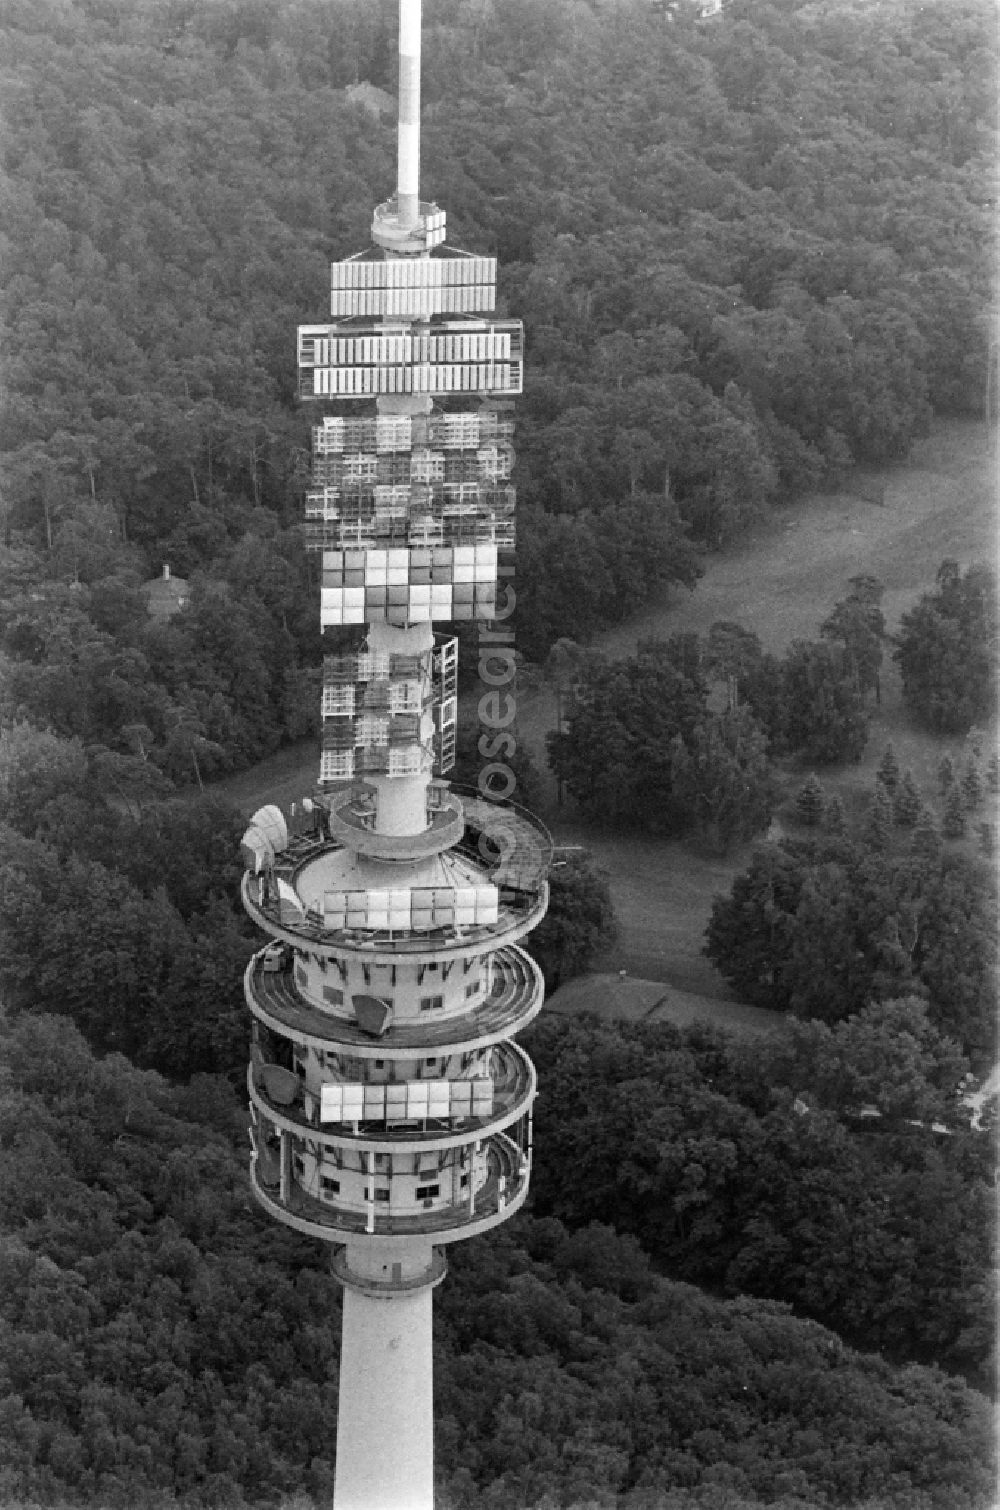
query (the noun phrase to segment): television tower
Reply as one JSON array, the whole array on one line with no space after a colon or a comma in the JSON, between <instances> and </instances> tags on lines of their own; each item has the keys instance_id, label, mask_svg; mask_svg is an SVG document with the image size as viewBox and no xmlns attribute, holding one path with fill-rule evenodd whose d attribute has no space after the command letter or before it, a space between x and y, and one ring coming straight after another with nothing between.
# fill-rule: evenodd
<instances>
[{"instance_id":1,"label":"television tower","mask_svg":"<svg viewBox=\"0 0 1000 1510\"><path fill-rule=\"evenodd\" d=\"M300 395L324 410L313 430L312 486L306 498L307 546L322 554L321 622L337 639L324 660L320 788L288 822L276 806L260 809L244 836L243 905L273 941L250 961L244 983L254 1027L249 1077L253 1194L266 1211L291 1228L335 1245L331 1265L344 1290L334 1510L430 1510L433 1504L432 1387L432 1290L445 1276L445 1245L488 1231L522 1207L529 1185L535 1068L513 1038L541 1009L544 981L519 942L545 915L551 842L543 826L507 799L457 792L441 777L455 764L457 640L433 626L478 620L483 647L509 640L514 509L511 399L522 387L523 325L496 315L496 261L446 246L444 212L419 197L421 0L399 0L398 188L374 213L371 248L332 266L331 323L298 328ZM364 626L353 645L343 626Z\"/></svg>"}]
</instances>

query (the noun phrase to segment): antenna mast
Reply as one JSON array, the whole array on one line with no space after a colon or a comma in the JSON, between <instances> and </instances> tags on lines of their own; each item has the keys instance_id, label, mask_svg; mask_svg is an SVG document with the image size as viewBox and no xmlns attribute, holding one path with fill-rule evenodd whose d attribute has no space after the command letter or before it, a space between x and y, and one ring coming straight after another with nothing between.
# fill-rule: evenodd
<instances>
[{"instance_id":1,"label":"antenna mast","mask_svg":"<svg viewBox=\"0 0 1000 1510\"><path fill-rule=\"evenodd\" d=\"M420 92L421 36L422 0L400 0L399 11L398 128L397 135L397 189L398 217L401 228L410 230L416 225L419 215Z\"/></svg>"}]
</instances>

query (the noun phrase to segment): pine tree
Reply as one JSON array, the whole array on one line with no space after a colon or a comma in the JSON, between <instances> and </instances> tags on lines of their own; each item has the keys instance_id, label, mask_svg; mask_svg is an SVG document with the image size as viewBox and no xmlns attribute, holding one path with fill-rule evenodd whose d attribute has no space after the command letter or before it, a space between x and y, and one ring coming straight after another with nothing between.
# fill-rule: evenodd
<instances>
[{"instance_id":1,"label":"pine tree","mask_svg":"<svg viewBox=\"0 0 1000 1510\"><path fill-rule=\"evenodd\" d=\"M970 813L975 811L980 805L983 799L984 792L982 778L977 764L971 755L966 763L961 780L961 792L966 811Z\"/></svg>"},{"instance_id":2,"label":"pine tree","mask_svg":"<svg viewBox=\"0 0 1000 1510\"><path fill-rule=\"evenodd\" d=\"M892 799L881 780L877 780L868 813L866 840L871 847L884 852L889 846L893 822L893 814Z\"/></svg>"},{"instance_id":3,"label":"pine tree","mask_svg":"<svg viewBox=\"0 0 1000 1510\"><path fill-rule=\"evenodd\" d=\"M919 816L922 805L921 796L911 770L907 768L899 783L893 799L893 814L896 825L902 827L913 827Z\"/></svg>"},{"instance_id":4,"label":"pine tree","mask_svg":"<svg viewBox=\"0 0 1000 1510\"><path fill-rule=\"evenodd\" d=\"M827 805L822 785L815 773L810 773L796 795L795 804L798 817L804 825L814 827L821 825Z\"/></svg>"},{"instance_id":5,"label":"pine tree","mask_svg":"<svg viewBox=\"0 0 1000 1510\"><path fill-rule=\"evenodd\" d=\"M827 833L840 837L846 835L846 817L842 800L836 792L829 800L826 806L823 823L823 827Z\"/></svg>"},{"instance_id":6,"label":"pine tree","mask_svg":"<svg viewBox=\"0 0 1000 1510\"><path fill-rule=\"evenodd\" d=\"M951 757L946 754L940 763L938 770L938 779L941 792L945 797L955 780L955 773L954 764Z\"/></svg>"},{"instance_id":7,"label":"pine tree","mask_svg":"<svg viewBox=\"0 0 1000 1510\"><path fill-rule=\"evenodd\" d=\"M961 838L966 832L966 814L962 788L954 783L948 790L945 804L942 828L943 835L947 838Z\"/></svg>"},{"instance_id":8,"label":"pine tree","mask_svg":"<svg viewBox=\"0 0 1000 1510\"><path fill-rule=\"evenodd\" d=\"M910 848L911 856L933 862L940 858L942 847L941 834L933 812L925 807L921 812L916 823Z\"/></svg>"},{"instance_id":9,"label":"pine tree","mask_svg":"<svg viewBox=\"0 0 1000 1510\"><path fill-rule=\"evenodd\" d=\"M877 772L878 779L882 782L890 794L894 793L900 778L900 766L893 745L889 742L884 751Z\"/></svg>"}]
</instances>

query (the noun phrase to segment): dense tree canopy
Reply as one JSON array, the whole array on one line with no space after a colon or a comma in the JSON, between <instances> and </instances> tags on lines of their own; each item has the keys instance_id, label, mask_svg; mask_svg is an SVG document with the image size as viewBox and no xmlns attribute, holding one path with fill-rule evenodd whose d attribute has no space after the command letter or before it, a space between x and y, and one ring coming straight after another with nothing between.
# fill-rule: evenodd
<instances>
[{"instance_id":1,"label":"dense tree canopy","mask_svg":"<svg viewBox=\"0 0 1000 1510\"><path fill-rule=\"evenodd\" d=\"M848 597L837 602L821 628L821 636L842 646L845 668L860 693L873 692L880 698L880 675L886 631L885 619L880 605L884 590L883 584L874 576L866 574L850 579Z\"/></svg>"},{"instance_id":2,"label":"dense tree canopy","mask_svg":"<svg viewBox=\"0 0 1000 1510\"><path fill-rule=\"evenodd\" d=\"M985 565L970 566L964 573L956 562L948 560L939 567L936 590L924 594L914 608L903 614L895 657L901 668L904 700L920 721L937 732L965 734L974 725L987 723L996 709L998 661L996 590L995 575Z\"/></svg>"},{"instance_id":3,"label":"dense tree canopy","mask_svg":"<svg viewBox=\"0 0 1000 1510\"><path fill-rule=\"evenodd\" d=\"M782 658L765 651L755 633L732 621L715 622L704 641L693 633L640 642L636 658L609 662L598 656L577 656L566 672L572 694L565 726L548 735L549 765L591 822L641 826L648 831L669 834L696 831L721 850L764 830L770 820L773 789L769 752L824 765L860 759L868 737L867 695L878 690L885 627L879 603L881 585L873 577L854 578L848 598L836 604L816 641L794 641ZM708 698L713 683L725 688L725 709ZM562 687L564 679L557 654L550 669Z\"/></svg>"},{"instance_id":4,"label":"dense tree canopy","mask_svg":"<svg viewBox=\"0 0 1000 1510\"><path fill-rule=\"evenodd\" d=\"M866 698L870 692L879 697L884 619L878 604L882 587L873 577L854 578L848 598L838 602L820 627L819 641L794 640L782 657L764 650L756 633L731 620L713 623L701 651L705 673L725 685L727 705L731 714L741 707L749 711L766 735L773 755L790 755L808 763L833 764L859 760L868 739L869 719Z\"/></svg>"},{"instance_id":5,"label":"dense tree canopy","mask_svg":"<svg viewBox=\"0 0 1000 1510\"><path fill-rule=\"evenodd\" d=\"M860 759L868 738L868 719L862 695L849 659L841 648L823 639L818 642L794 641L780 664L780 690L777 705L777 737L779 747L799 753L804 760L824 764L833 764ZM752 690L747 697L753 707Z\"/></svg>"},{"instance_id":6,"label":"dense tree canopy","mask_svg":"<svg viewBox=\"0 0 1000 1510\"><path fill-rule=\"evenodd\" d=\"M920 1001L889 1002L833 1031L810 1024L785 1037L748 1044L701 1030L548 1018L531 1030L530 1047L545 1089L536 1118L538 1146L547 1152L536 1172L536 1209L576 1227L598 1218L634 1235L667 1273L730 1293L782 1298L858 1343L904 1357L947 1358L973 1368L987 1368L993 1344L990 1300L992 1151L989 1138L962 1125L955 1090L965 1064L955 1044L933 1030ZM941 1118L950 1134L907 1119L917 1113Z\"/></svg>"},{"instance_id":7,"label":"dense tree canopy","mask_svg":"<svg viewBox=\"0 0 1000 1510\"><path fill-rule=\"evenodd\" d=\"M247 923L237 906L238 843L246 821L226 803L212 796L165 797L143 761L65 739L20 723L0 735L0 976L8 1008L20 1011L42 1008L67 1014L100 1049L115 1048L140 1063L177 1076L206 1070L235 1071L245 1055L246 1025L240 978L252 947Z\"/></svg>"},{"instance_id":8,"label":"dense tree canopy","mask_svg":"<svg viewBox=\"0 0 1000 1510\"><path fill-rule=\"evenodd\" d=\"M548 993L555 991L561 983L590 969L601 952L609 947L616 937L617 928L607 878L592 865L586 854L569 854L558 859L549 876L550 896L548 910L542 922L525 941L525 946L542 968Z\"/></svg>"},{"instance_id":9,"label":"dense tree canopy","mask_svg":"<svg viewBox=\"0 0 1000 1510\"><path fill-rule=\"evenodd\" d=\"M559 0L485 7L433 0L425 12L423 183L448 209L451 241L500 256L503 305L527 322L527 388L519 410L519 642L537 660L560 632L582 639L672 582L695 580L690 540L709 547L850 462L900 456L934 408L979 413L988 365L988 167L994 155L990 8L981 0L858 8L761 4L709 26L644 5L601 8ZM252 760L301 726L298 671L316 659L314 591L297 536L309 416L297 407L290 339L297 323L324 317L325 262L366 245L371 208L393 183L394 126L351 93L359 81L394 90L395 7L380 0L194 6L150 0L124 7L70 0L56 10L12 3L4 8L5 392L0 420L10 581L3 652L15 661L13 703L34 720L122 749L126 723L171 776ZM197 631L149 635L135 587L164 563L199 585ZM103 705L81 664L77 644L113 684ZM41 587L51 629L23 623Z\"/></svg>"},{"instance_id":10,"label":"dense tree canopy","mask_svg":"<svg viewBox=\"0 0 1000 1510\"><path fill-rule=\"evenodd\" d=\"M766 739L746 708L717 713L709 708L701 645L696 635L642 643L636 658L612 662L595 659L581 668L566 728L548 735L549 764L591 822L621 825L664 835L697 831L721 849L766 828L771 813L772 785Z\"/></svg>"},{"instance_id":11,"label":"dense tree canopy","mask_svg":"<svg viewBox=\"0 0 1000 1510\"><path fill-rule=\"evenodd\" d=\"M2 1031L7 1074L0 1099L4 1147L0 1209L0 1477L5 1503L119 1504L168 1510L175 1506L314 1505L330 1501L335 1435L340 1297L323 1248L279 1227L250 1207L244 1182L245 1136L225 1082L206 1075L177 1090L115 1055L96 1060L64 1020L27 1016ZM765 1502L795 1510L868 1502L890 1510L985 1510L992 1487L990 1418L986 1400L957 1379L915 1364L903 1369L846 1347L834 1334L768 1299L713 1299L656 1273L635 1241L599 1224L569 1231L559 1220L522 1217L488 1238L451 1250L449 1280L435 1298L437 1501L450 1510L501 1510L596 1504L659 1510ZM930 1312L951 1327L948 1276ZM564 1075L552 1063L553 1111L564 1105ZM905 1200L920 1211L919 1158ZM938 1201L951 1189L943 1167L933 1185ZM576 1046L585 1055L598 1045L585 1035Z\"/></svg>"},{"instance_id":12,"label":"dense tree canopy","mask_svg":"<svg viewBox=\"0 0 1000 1510\"><path fill-rule=\"evenodd\" d=\"M3 829L0 874L0 980L9 1006L18 1011L43 1008L68 1015L96 1047L121 1051L140 1063L174 1075L233 1070L245 1056L247 1032L240 979L253 947L243 927L223 901L210 902L185 922L161 885L146 893L138 888L121 871L72 855L62 860L50 846Z\"/></svg>"},{"instance_id":13,"label":"dense tree canopy","mask_svg":"<svg viewBox=\"0 0 1000 1510\"><path fill-rule=\"evenodd\" d=\"M704 664L711 675L725 680L730 711L741 705L749 709L766 734L775 755L791 754L808 763L833 764L859 760L867 742L869 722L866 697L873 692L878 700L885 625L879 604L883 588L876 578L862 575L851 580L847 597L837 603L819 627L820 638L814 641L794 640L781 658L764 650L756 634L735 622L721 620L711 627L704 648Z\"/></svg>"},{"instance_id":14,"label":"dense tree canopy","mask_svg":"<svg viewBox=\"0 0 1000 1510\"><path fill-rule=\"evenodd\" d=\"M892 858L873 843L860 844L832 835L821 840L785 841L758 850L746 871L736 877L729 896L714 899L705 951L745 1001L832 1023L851 1016L872 1001L915 992L927 999L932 1023L960 1040L969 1051L988 1056L994 1045L996 926L993 878L984 865L959 855L923 852L916 842L908 855Z\"/></svg>"},{"instance_id":15,"label":"dense tree canopy","mask_svg":"<svg viewBox=\"0 0 1000 1510\"><path fill-rule=\"evenodd\" d=\"M2 8L4 255L3 531L0 558L0 975L3 990L0 1203L0 1495L6 1501L170 1507L329 1502L336 1413L338 1295L323 1251L254 1214L246 1192L245 1115L231 1091L247 1060L240 975L252 944L233 903L239 816L210 798L176 795L308 732L317 705L317 570L298 533L311 419L295 398L294 326L325 317L326 262L367 245L371 209L392 187L395 132L350 86L395 87L393 0L134 0L7 1ZM531 1035L543 1082L535 1166L536 1212L454 1255L436 1306L437 1443L442 1510L520 1510L619 1503L623 1510L799 1510L867 1503L875 1510L986 1510L994 1485L984 1398L930 1361L988 1382L992 1148L962 1124L949 1094L964 1048L986 1045L994 939L985 878L922 825L908 867L837 845L757 859L713 920L712 949L743 995L821 1018L755 1049L703 1034L542 1022ZM560 635L580 640L699 574L698 555L855 462L897 458L937 411L980 413L988 360L988 169L994 158L992 15L984 0L730 8L720 24L574 0L427 0L422 184L448 209L450 241L500 258L501 306L527 324L526 392L518 407L518 647L539 663ZM726 843L761 827L769 804L764 742L820 760L857 751L884 630L871 580L859 579L800 657L799 680L735 625L572 676L574 744L556 750L584 808ZM606 895L584 864L555 875L553 913L533 945L550 976L575 969L608 939ZM988 619L988 587L979 570L941 580L936 605L905 626L950 676L956 643L939 610L954 597L963 633ZM183 614L153 622L141 588L167 562L191 587ZM726 712L708 711L708 677L726 681Z\"/></svg>"}]
</instances>

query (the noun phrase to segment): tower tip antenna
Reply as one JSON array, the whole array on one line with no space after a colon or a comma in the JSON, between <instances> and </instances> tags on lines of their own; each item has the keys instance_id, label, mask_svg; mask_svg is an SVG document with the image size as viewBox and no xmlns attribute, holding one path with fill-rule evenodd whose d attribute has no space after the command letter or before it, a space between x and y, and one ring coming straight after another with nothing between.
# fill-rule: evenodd
<instances>
[{"instance_id":1,"label":"tower tip antenna","mask_svg":"<svg viewBox=\"0 0 1000 1510\"><path fill-rule=\"evenodd\" d=\"M401 229L412 229L419 221L420 89L422 0L399 0L399 56L397 186L398 219Z\"/></svg>"}]
</instances>

